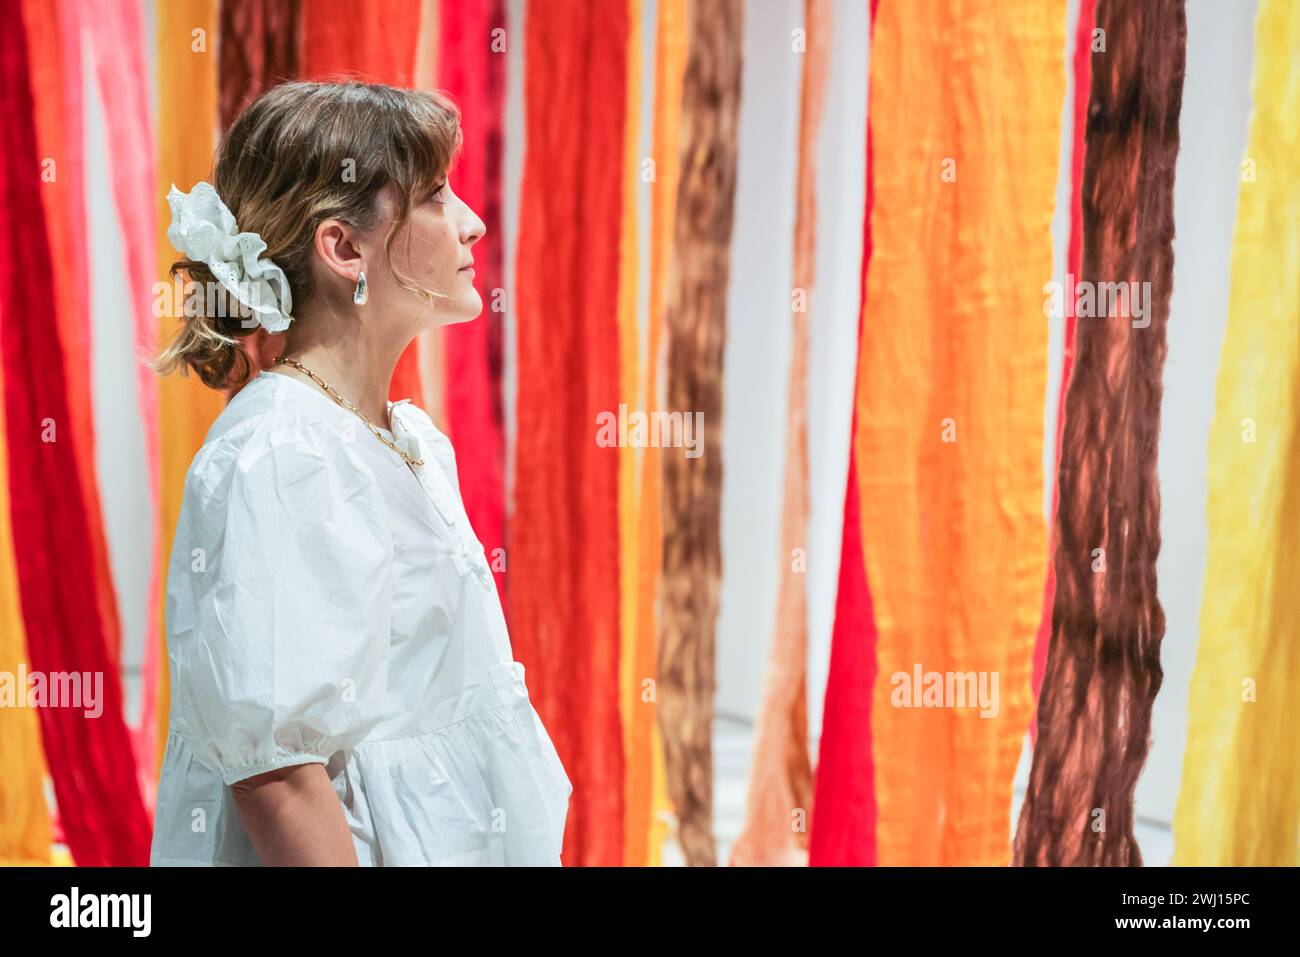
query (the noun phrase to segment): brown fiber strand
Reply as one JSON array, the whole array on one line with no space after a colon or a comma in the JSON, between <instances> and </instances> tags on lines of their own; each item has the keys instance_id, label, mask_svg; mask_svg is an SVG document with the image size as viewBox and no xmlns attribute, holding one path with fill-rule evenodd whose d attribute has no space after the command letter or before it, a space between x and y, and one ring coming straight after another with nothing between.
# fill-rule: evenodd
<instances>
[{"instance_id":1,"label":"brown fiber strand","mask_svg":"<svg viewBox=\"0 0 1300 957\"><path fill-rule=\"evenodd\" d=\"M1084 241L1082 279L1086 282L1150 282L1149 310L1142 320L1120 315L1078 319L1077 359L1066 402L1057 521L1056 588L1048 663L1039 707L1038 740L1015 843L1017 865L1141 865L1141 856L1133 832L1133 790L1148 753L1152 703L1163 679L1159 654L1166 621L1157 597L1156 562L1161 542L1157 450L1173 257L1173 191L1184 68L1186 26L1183 0L1099 0L1096 23L1104 32L1106 50L1094 54L1082 202Z\"/></svg>"},{"instance_id":2,"label":"brown fiber strand","mask_svg":"<svg viewBox=\"0 0 1300 957\"><path fill-rule=\"evenodd\" d=\"M742 7L740 0L691 2L680 134L680 175L666 317L668 335L667 408L691 420L702 412L701 455L688 459L683 448L663 454L663 574L660 587L662 617L658 664L658 714L664 745L669 794L677 813L678 837L688 866L711 866L717 861L712 831L712 751L715 628L721 575L722 393L730 241L732 234L741 77Z\"/></svg>"},{"instance_id":3,"label":"brown fiber strand","mask_svg":"<svg viewBox=\"0 0 1300 957\"><path fill-rule=\"evenodd\" d=\"M792 300L792 349L789 380L786 468L779 563L780 575L776 622L766 671L764 696L756 724L744 828L731 849L730 866L803 866L808 864L808 827L813 811L812 765L808 749L807 692L807 576L804 561L795 554L807 555L808 533L807 375L809 326L808 307L815 279L817 144L824 104L832 12L828 0L805 0L806 49L804 53L798 152L797 203L793 265L794 287L803 294L801 308Z\"/></svg>"}]
</instances>

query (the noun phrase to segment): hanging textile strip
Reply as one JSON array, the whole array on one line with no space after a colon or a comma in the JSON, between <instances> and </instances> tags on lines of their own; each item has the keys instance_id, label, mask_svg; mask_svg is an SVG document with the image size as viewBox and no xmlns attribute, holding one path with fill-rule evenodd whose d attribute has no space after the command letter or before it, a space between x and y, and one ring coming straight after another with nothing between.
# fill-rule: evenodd
<instances>
[{"instance_id":1,"label":"hanging textile strip","mask_svg":"<svg viewBox=\"0 0 1300 957\"><path fill-rule=\"evenodd\" d=\"M1139 295L1102 305L1100 316L1080 315L1075 366L1067 397L1061 458L1053 632L1039 707L1038 739L1015 842L1015 862L1024 865L1141 865L1141 855L1133 831L1133 790L1148 751L1151 707L1162 680L1159 651L1165 625L1156 585L1160 507L1156 461L1172 265L1173 187L1184 67L1185 21L1182 0L1160 0L1140 5L1098 0L1095 21L1106 37L1106 55L1094 58L1082 199L1084 242L1083 284L1121 283ZM1081 294L1075 306L1090 308Z\"/></svg>"},{"instance_id":2,"label":"hanging textile strip","mask_svg":"<svg viewBox=\"0 0 1300 957\"><path fill-rule=\"evenodd\" d=\"M623 659L631 673L627 675L629 700L626 745L627 762L625 866L656 866L661 862L662 844L668 833L667 818L671 812L661 734L656 719L656 698L646 690L654 685L658 641L657 594L662 562L662 457L660 448L647 445L641 450L636 543L636 622L632 635L623 637ZM663 325L679 175L679 138L686 51L686 0L659 0L656 11L656 48L653 135L654 186L652 192L646 352L640 393L644 410L663 409L659 372L663 357Z\"/></svg>"},{"instance_id":3,"label":"hanging textile strip","mask_svg":"<svg viewBox=\"0 0 1300 957\"><path fill-rule=\"evenodd\" d=\"M122 639L112 567L109 560L96 463L90 358L90 311L84 307L84 293L88 285L84 188L83 81L81 59L80 5L73 0L59 0L54 4L24 0L22 6L30 53L31 80L42 177L41 196L45 210L55 281L55 298L51 306L64 357L70 419L65 430L77 451L75 458L83 499L86 504L94 588L110 661L120 668ZM38 743L35 753L42 775L45 765ZM55 812L54 836L64 839Z\"/></svg>"},{"instance_id":4,"label":"hanging textile strip","mask_svg":"<svg viewBox=\"0 0 1300 957\"><path fill-rule=\"evenodd\" d=\"M1189 698L1189 719L1183 778L1174 820L1175 866L1295 866L1300 863L1296 827L1300 819L1300 759L1294 745L1295 716L1300 705L1300 557L1293 539L1300 517L1300 352L1296 331L1300 324L1300 182L1295 173L1300 150L1300 8L1285 0L1263 0L1257 14L1252 116L1238 197L1231 266L1231 292L1209 448L1208 549L1198 648Z\"/></svg>"},{"instance_id":5,"label":"hanging textile strip","mask_svg":"<svg viewBox=\"0 0 1300 957\"><path fill-rule=\"evenodd\" d=\"M31 303L55 302L54 278L41 195L41 182L25 29L0 30L0 94L8 133L0 162L0 313L10 320L0 324L0 359L3 363L5 421L13 549L28 645L29 669L53 680L74 672L86 678L79 684L83 694L73 707L38 707L37 714L65 838L79 866L146 864L150 839L148 816L141 800L129 735L122 719L122 692L118 665L109 656L94 590L67 586L71 582L88 582L94 574L87 513L71 442L58 441L58 429L70 423L62 343L30 318ZM0 17L12 26L23 23L18 0L0 0Z\"/></svg>"},{"instance_id":6,"label":"hanging textile strip","mask_svg":"<svg viewBox=\"0 0 1300 957\"><path fill-rule=\"evenodd\" d=\"M486 228L485 239L475 245L476 283L485 307L476 320L447 327L442 338L444 367L441 373L449 436L456 446L461 494L475 533L485 547L501 596L506 596L506 565L501 559L505 549L504 416L502 389L502 326L505 301L498 291L504 289L501 221L506 30L504 0L442 0L439 87L449 91L460 106L464 150L451 174L454 191L481 216Z\"/></svg>"},{"instance_id":7,"label":"hanging textile strip","mask_svg":"<svg viewBox=\"0 0 1300 957\"><path fill-rule=\"evenodd\" d=\"M858 429L857 411L863 383L855 379L839 573L823 719L814 783L814 803L809 850L810 866L875 866L876 858L874 772L871 733L872 688L876 679L876 627L864 562L856 450ZM860 286L862 293L858 327L858 368L862 368L862 329L867 306L866 293L872 250L871 218L874 202L871 93L869 89L866 143L863 248ZM873 40L879 0L871 0L870 25Z\"/></svg>"},{"instance_id":8,"label":"hanging textile strip","mask_svg":"<svg viewBox=\"0 0 1300 957\"><path fill-rule=\"evenodd\" d=\"M157 6L156 39L159 117L185 119L160 123L158 142L158 188L154 191L157 231L154 248L156 281L172 286L169 268L180 256L165 235L171 218L163 184L189 191L197 181L210 179L218 124L217 72L217 0L170 0ZM181 507L186 474L211 425L226 403L224 394L206 387L195 375L165 377L160 380L161 475L160 532L169 555ZM155 780L161 768L169 725L169 670L161 666L156 677L145 674L145 724L156 726L159 732L152 765ZM160 336L169 341L182 320L178 301L158 319ZM157 627L164 625L165 594L155 606ZM165 642L160 636L154 648L165 655Z\"/></svg>"},{"instance_id":9,"label":"hanging textile strip","mask_svg":"<svg viewBox=\"0 0 1300 957\"><path fill-rule=\"evenodd\" d=\"M747 793L746 821L732 848L730 866L805 866L808 862L808 822L812 815L812 769L807 743L807 580L808 510L807 387L809 320L807 309L815 282L817 142L822 120L833 13L827 0L805 0L803 67L796 185L797 199L793 264L794 285L799 299L792 299L792 336L781 537L778 565L780 574L776 619L765 679L765 690L756 725Z\"/></svg>"},{"instance_id":10,"label":"hanging textile strip","mask_svg":"<svg viewBox=\"0 0 1300 957\"><path fill-rule=\"evenodd\" d=\"M121 661L121 628L102 512L96 462L90 362L90 311L84 307L84 293L88 285L84 185L83 84L79 22L80 8L75 0L60 0L56 3L23 0L23 13L29 44L39 152L43 163L50 162L48 179L43 179L41 193L46 213L56 285L56 297L53 311L64 352L71 419L68 430L77 449L77 469L88 511L97 598L111 660Z\"/></svg>"},{"instance_id":11,"label":"hanging textile strip","mask_svg":"<svg viewBox=\"0 0 1300 957\"><path fill-rule=\"evenodd\" d=\"M722 405L730 246L734 214L743 36L743 5L737 0L690 4L680 132L680 170L666 316L668 334L667 409L703 423L695 436L699 455L687 458L685 448L663 455L663 566L660 588L661 615L658 667L659 722L664 744L669 793L677 815L677 835L688 866L713 866L716 855L712 827L712 745L715 639L721 573Z\"/></svg>"},{"instance_id":12,"label":"hanging textile strip","mask_svg":"<svg viewBox=\"0 0 1300 957\"><path fill-rule=\"evenodd\" d=\"M617 324L626 68L627 10L622 2L598 8L580 0L538 0L527 5L525 33L525 118L526 138L517 256L518 377L514 512L510 519L511 634L518 659L529 662L530 688L574 784L563 856L568 865L617 866L623 859L623 751L619 709L618 452L600 444L598 415L617 414L619 380Z\"/></svg>"},{"instance_id":13,"label":"hanging textile strip","mask_svg":"<svg viewBox=\"0 0 1300 957\"><path fill-rule=\"evenodd\" d=\"M301 0L300 46L297 58L303 79L323 81L355 79L410 88L414 78L422 5L411 0L367 0L364 4L350 0ZM424 394L421 372L418 340L413 340L400 357L391 382L389 398L395 401L404 398L416 399Z\"/></svg>"},{"instance_id":14,"label":"hanging textile strip","mask_svg":"<svg viewBox=\"0 0 1300 957\"><path fill-rule=\"evenodd\" d=\"M151 196L157 184L152 117L143 11L136 0L112 0L97 7L93 17L80 16L78 22L86 35L103 108L108 143L131 146L112 150L109 164L114 198L126 253L126 286L130 296L137 391L152 513L157 516L161 498L160 474L159 389L157 377L144 360L157 352L157 330L154 309L153 238L157 232L156 211ZM147 756L159 747L152 705L160 671L163 641L160 623L150 615L146 617L141 721L131 736L146 805L152 813L154 780ZM148 555L150 573L147 609L163 603L164 554L162 528L155 522ZM100 619L116 631L111 617Z\"/></svg>"},{"instance_id":15,"label":"hanging textile strip","mask_svg":"<svg viewBox=\"0 0 1300 957\"><path fill-rule=\"evenodd\" d=\"M16 689L24 698L0 706L0 741L5 742L0 754L0 866L49 865L52 861L52 826L44 790L46 770L38 721L34 708L21 707L27 690ZM9 468L5 430L0 428L0 526L0 672L15 676L30 661L22 615L10 514L8 474ZM0 362L0 414L4 403L4 365ZM0 325L13 320L0 311Z\"/></svg>"},{"instance_id":16,"label":"hanging textile strip","mask_svg":"<svg viewBox=\"0 0 1300 957\"><path fill-rule=\"evenodd\" d=\"M1081 269L1082 247L1082 218L1080 206L1088 106L1091 76L1091 59L1095 21L1095 0L1080 0L1073 55L1073 100L1070 202L1069 212L1070 222L1064 290L1072 291ZM1072 309L1065 312L1064 348L1057 411L1052 479L1051 520L1054 527L1059 495L1056 477L1059 472L1061 438L1064 424L1065 400L1073 367L1077 317ZM1037 740L1036 706L1044 675L1051 634L1052 609L1055 591L1055 572L1049 547L1046 583L1033 663L1032 690L1035 709L1030 721L1030 731L1033 742Z\"/></svg>"},{"instance_id":17,"label":"hanging textile strip","mask_svg":"<svg viewBox=\"0 0 1300 957\"><path fill-rule=\"evenodd\" d=\"M240 110L264 91L280 82L294 78L297 73L299 15L299 0L223 0L220 7L219 52L220 129L227 130Z\"/></svg>"},{"instance_id":18,"label":"hanging textile strip","mask_svg":"<svg viewBox=\"0 0 1300 957\"><path fill-rule=\"evenodd\" d=\"M650 718L653 714L642 699L642 676L636 672L636 659L640 568L638 564L640 522L638 481L641 449L630 443L618 450L618 498L620 597L620 712L625 760L624 797L624 866L644 866L652 814L652 743L647 735L634 741L636 720L642 711ZM622 211L619 244L618 332L619 336L620 402L632 410L644 410L639 391L642 376L640 327L639 323L640 257L638 201L642 175L640 140L642 118L641 91L647 80L644 75L642 0L627 0L629 33L626 76L622 187Z\"/></svg>"},{"instance_id":19,"label":"hanging textile strip","mask_svg":"<svg viewBox=\"0 0 1300 957\"><path fill-rule=\"evenodd\" d=\"M447 327L435 326L421 333L416 342L422 389L421 395L413 398L424 408L439 429L445 433L450 431L445 411L444 390L444 340ZM414 85L417 89L431 90L437 88L440 67L438 62L441 43L440 11L442 0L420 0L420 24L417 45ZM484 241L489 244L496 242L504 243L504 237L489 237Z\"/></svg>"},{"instance_id":20,"label":"hanging textile strip","mask_svg":"<svg viewBox=\"0 0 1300 957\"><path fill-rule=\"evenodd\" d=\"M1029 715L1032 655L1044 580L1042 453L1047 334L1040 289L1051 272L1051 235L1064 82L1064 1L1002 3L974 18L959 1L913 5L883 0L874 30L871 64L873 163L872 255L859 375L857 455L863 550L877 626L878 674L871 713L879 864L964 866L1008 863L1012 783Z\"/></svg>"}]
</instances>

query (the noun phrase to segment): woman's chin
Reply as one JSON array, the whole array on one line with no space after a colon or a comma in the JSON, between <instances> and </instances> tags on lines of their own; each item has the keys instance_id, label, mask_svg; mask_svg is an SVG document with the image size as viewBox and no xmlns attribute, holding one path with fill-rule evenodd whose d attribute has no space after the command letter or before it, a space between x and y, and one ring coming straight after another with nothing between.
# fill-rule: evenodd
<instances>
[{"instance_id":1,"label":"woman's chin","mask_svg":"<svg viewBox=\"0 0 1300 957\"><path fill-rule=\"evenodd\" d=\"M450 325L468 322L477 318L483 310L482 300L476 290L472 289L459 299L453 308L445 310L439 317L439 325Z\"/></svg>"}]
</instances>

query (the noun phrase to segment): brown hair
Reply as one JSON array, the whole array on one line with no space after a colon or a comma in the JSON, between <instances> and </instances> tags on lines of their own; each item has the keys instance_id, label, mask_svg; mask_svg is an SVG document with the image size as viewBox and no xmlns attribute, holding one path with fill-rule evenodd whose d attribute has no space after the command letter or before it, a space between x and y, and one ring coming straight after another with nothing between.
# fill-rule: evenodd
<instances>
[{"instance_id":1,"label":"brown hair","mask_svg":"<svg viewBox=\"0 0 1300 957\"><path fill-rule=\"evenodd\" d=\"M286 275L295 309L312 299L311 261L315 231L323 220L337 218L364 232L376 226L381 215L376 194L389 183L394 184L399 207L385 239L386 252L416 204L436 187L461 149L459 110L444 94L365 83L290 82L272 88L253 101L234 121L218 147L211 184L234 216L239 232L258 232L268 247L261 257L273 261ZM240 304L222 290L206 265L182 258L170 268L173 279L180 273L216 294L192 299L205 305L182 310L180 331L151 365L161 375L192 368L209 388L226 389L239 385L255 370L236 340L257 330ZM434 294L420 288L390 265L397 284L431 298Z\"/></svg>"}]
</instances>

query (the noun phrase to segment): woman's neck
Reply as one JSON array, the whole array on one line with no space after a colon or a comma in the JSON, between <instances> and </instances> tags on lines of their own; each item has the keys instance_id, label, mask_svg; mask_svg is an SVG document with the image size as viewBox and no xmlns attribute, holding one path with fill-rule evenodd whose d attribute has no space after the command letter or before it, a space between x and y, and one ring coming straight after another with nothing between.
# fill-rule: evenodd
<instances>
[{"instance_id":1,"label":"woman's neck","mask_svg":"<svg viewBox=\"0 0 1300 957\"><path fill-rule=\"evenodd\" d=\"M388 418L387 401L396 364L405 346L382 348L358 336L326 342L318 341L300 344L290 339L281 355L298 362L318 376L345 399L355 405L377 426L387 429L392 428ZM278 363L274 368L277 373L292 375L317 388L315 381L288 363Z\"/></svg>"}]
</instances>

